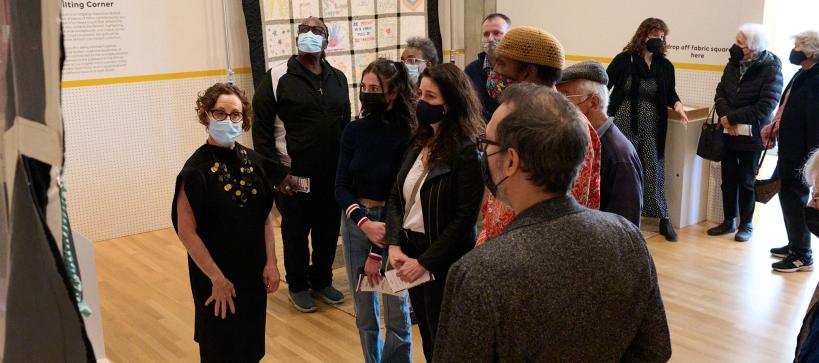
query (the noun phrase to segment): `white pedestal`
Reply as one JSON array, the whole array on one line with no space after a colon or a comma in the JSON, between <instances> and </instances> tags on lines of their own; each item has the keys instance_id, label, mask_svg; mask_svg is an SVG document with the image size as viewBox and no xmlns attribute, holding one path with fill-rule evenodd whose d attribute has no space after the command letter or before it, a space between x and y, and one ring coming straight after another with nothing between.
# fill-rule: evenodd
<instances>
[{"instance_id":1,"label":"white pedestal","mask_svg":"<svg viewBox=\"0 0 819 363\"><path fill-rule=\"evenodd\" d=\"M683 124L675 112L669 109L669 118L665 152L665 188L669 210L669 216L672 222L676 227L681 228L705 221L707 216L708 196L708 182L710 174L708 161L703 159L696 155L697 147L702 125L707 117L708 109L692 109L687 111L690 121L687 125Z\"/></svg>"}]
</instances>

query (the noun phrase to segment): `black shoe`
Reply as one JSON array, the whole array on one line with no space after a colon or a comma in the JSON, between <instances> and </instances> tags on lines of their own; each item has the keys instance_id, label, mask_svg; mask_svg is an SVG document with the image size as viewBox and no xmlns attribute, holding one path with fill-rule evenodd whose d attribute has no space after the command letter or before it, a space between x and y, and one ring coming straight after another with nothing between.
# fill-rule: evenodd
<instances>
[{"instance_id":1,"label":"black shoe","mask_svg":"<svg viewBox=\"0 0 819 363\"><path fill-rule=\"evenodd\" d=\"M669 219L661 219L659 225L659 233L665 237L667 241L674 242L678 241L678 237L672 224Z\"/></svg>"},{"instance_id":2,"label":"black shoe","mask_svg":"<svg viewBox=\"0 0 819 363\"><path fill-rule=\"evenodd\" d=\"M772 264L772 268L777 271L782 272L813 271L813 263L812 258L806 258L797 256L793 254L790 254L781 261Z\"/></svg>"},{"instance_id":3,"label":"black shoe","mask_svg":"<svg viewBox=\"0 0 819 363\"><path fill-rule=\"evenodd\" d=\"M736 234L735 237L735 241L740 242L745 242L751 239L753 231L753 227L750 223L748 224L744 224L740 226L739 230Z\"/></svg>"},{"instance_id":4,"label":"black shoe","mask_svg":"<svg viewBox=\"0 0 819 363\"><path fill-rule=\"evenodd\" d=\"M707 234L711 236L718 236L730 233L736 232L735 220L727 220L716 226L707 230Z\"/></svg>"},{"instance_id":5,"label":"black shoe","mask_svg":"<svg viewBox=\"0 0 819 363\"><path fill-rule=\"evenodd\" d=\"M770 251L771 255L777 257L781 258L785 258L790 252L789 248L789 244L784 246L770 249Z\"/></svg>"}]
</instances>

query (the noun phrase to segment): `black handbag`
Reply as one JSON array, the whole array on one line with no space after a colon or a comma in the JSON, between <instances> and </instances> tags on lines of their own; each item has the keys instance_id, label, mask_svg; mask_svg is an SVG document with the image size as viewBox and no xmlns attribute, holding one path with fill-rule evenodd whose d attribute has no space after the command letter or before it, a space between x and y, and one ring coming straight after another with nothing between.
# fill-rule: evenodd
<instances>
[{"instance_id":1,"label":"black handbag","mask_svg":"<svg viewBox=\"0 0 819 363\"><path fill-rule=\"evenodd\" d=\"M698 143L697 154L704 159L718 162L722 160L725 150L725 140L722 126L714 120L714 117L716 105L711 110L708 118L702 127Z\"/></svg>"},{"instance_id":2,"label":"black handbag","mask_svg":"<svg viewBox=\"0 0 819 363\"><path fill-rule=\"evenodd\" d=\"M754 184L755 198L757 202L765 204L769 201L780 191L781 185L781 181L776 170L770 179L756 179ZM762 166L769 147L771 145L766 145L756 171L757 176Z\"/></svg>"}]
</instances>

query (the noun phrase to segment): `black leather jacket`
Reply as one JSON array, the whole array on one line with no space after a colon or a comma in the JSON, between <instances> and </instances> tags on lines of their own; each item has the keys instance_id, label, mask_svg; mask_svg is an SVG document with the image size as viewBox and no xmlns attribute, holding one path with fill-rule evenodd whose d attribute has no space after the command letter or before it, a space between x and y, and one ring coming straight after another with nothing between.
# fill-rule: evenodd
<instances>
[{"instance_id":1,"label":"black leather jacket","mask_svg":"<svg viewBox=\"0 0 819 363\"><path fill-rule=\"evenodd\" d=\"M476 238L476 223L483 195L484 186L482 181L480 164L476 145L470 141L462 141L451 162L433 166L420 189L424 225L427 246L422 246L420 255L408 257L417 258L421 265L438 277L445 276L450 266L474 247ZM416 147L407 152L397 177L396 182L387 202L386 229L386 244L403 246L407 241L403 232L405 201L403 195L403 185L412 166L422 150Z\"/></svg>"}]
</instances>

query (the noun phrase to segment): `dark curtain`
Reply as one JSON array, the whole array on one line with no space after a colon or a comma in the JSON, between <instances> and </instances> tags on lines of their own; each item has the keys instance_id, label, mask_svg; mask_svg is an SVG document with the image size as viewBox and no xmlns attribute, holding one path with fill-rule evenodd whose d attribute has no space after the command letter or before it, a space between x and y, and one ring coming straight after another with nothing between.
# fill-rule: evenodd
<instances>
[{"instance_id":1,"label":"dark curtain","mask_svg":"<svg viewBox=\"0 0 819 363\"><path fill-rule=\"evenodd\" d=\"M266 63L266 58L264 53L263 26L263 22L259 0L242 0L242 4L247 31L251 65L252 71L254 88L258 87L267 70Z\"/></svg>"},{"instance_id":2,"label":"dark curtain","mask_svg":"<svg viewBox=\"0 0 819 363\"><path fill-rule=\"evenodd\" d=\"M44 211L48 202L47 189L51 182L50 170L52 166L16 153L4 155L4 163L17 163L16 173L5 182L12 184L13 198L9 211L9 264L8 286L4 354L4 362L95 362L94 352L85 330L84 322L76 305L55 236L60 236L60 231L49 231ZM56 21L42 18L43 5L58 10L61 3L47 0L12 0L8 3L10 27L9 57L6 79L8 86L5 129L13 126L16 115L35 122L45 123L44 111L47 104L56 105L59 100L47 98L46 88L61 87L57 84L45 84L43 55L60 51L60 60L64 60L61 35L59 49L48 48L43 42L42 21Z\"/></svg>"}]
</instances>

